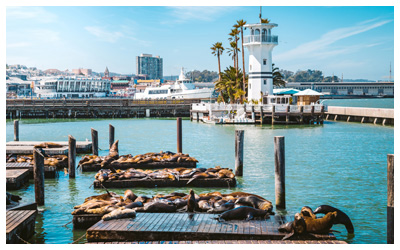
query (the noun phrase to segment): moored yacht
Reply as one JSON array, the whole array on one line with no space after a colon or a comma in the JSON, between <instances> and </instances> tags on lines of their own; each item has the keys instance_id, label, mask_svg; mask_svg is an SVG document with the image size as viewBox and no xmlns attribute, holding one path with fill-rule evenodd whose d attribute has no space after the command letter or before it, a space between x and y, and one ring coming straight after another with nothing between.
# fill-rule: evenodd
<instances>
[{"instance_id":1,"label":"moored yacht","mask_svg":"<svg viewBox=\"0 0 400 250\"><path fill-rule=\"evenodd\" d=\"M169 99L192 99L209 98L213 95L214 89L210 88L206 88L196 89L195 86L189 78L188 80L185 76L182 67L179 77L174 84L170 85L165 85L158 87L147 87L143 93L136 93L134 97L136 99L158 100Z\"/></svg>"}]
</instances>

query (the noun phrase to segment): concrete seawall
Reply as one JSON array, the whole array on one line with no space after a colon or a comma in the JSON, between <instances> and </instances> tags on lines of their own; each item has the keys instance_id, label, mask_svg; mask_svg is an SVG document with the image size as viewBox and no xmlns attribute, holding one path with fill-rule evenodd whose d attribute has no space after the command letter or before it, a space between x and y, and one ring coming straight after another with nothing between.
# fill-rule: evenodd
<instances>
[{"instance_id":1,"label":"concrete seawall","mask_svg":"<svg viewBox=\"0 0 400 250\"><path fill-rule=\"evenodd\" d=\"M326 112L325 120L340 120L350 122L372 123L376 124L389 125L387 124L394 125L394 109L376 108L369 108L351 107L347 107L329 106Z\"/></svg>"}]
</instances>

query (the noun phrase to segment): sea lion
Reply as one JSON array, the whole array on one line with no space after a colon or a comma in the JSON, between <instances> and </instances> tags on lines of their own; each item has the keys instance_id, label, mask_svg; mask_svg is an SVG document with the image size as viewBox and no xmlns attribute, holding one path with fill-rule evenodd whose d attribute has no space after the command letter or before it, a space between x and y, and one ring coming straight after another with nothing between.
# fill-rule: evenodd
<instances>
[{"instance_id":1,"label":"sea lion","mask_svg":"<svg viewBox=\"0 0 400 250\"><path fill-rule=\"evenodd\" d=\"M232 201L230 201L224 202L219 205L218 205L220 201L219 199L219 201L214 203L214 208L209 209L207 212L210 213L222 213L231 210L235 208L235 203Z\"/></svg>"},{"instance_id":2,"label":"sea lion","mask_svg":"<svg viewBox=\"0 0 400 250\"><path fill-rule=\"evenodd\" d=\"M119 157L118 146L119 139L118 141L117 139L112 145L109 151L109 156L115 159Z\"/></svg>"},{"instance_id":3,"label":"sea lion","mask_svg":"<svg viewBox=\"0 0 400 250\"><path fill-rule=\"evenodd\" d=\"M34 145L34 148L60 148L64 146L61 145L56 143L50 142L44 142L36 145Z\"/></svg>"},{"instance_id":4,"label":"sea lion","mask_svg":"<svg viewBox=\"0 0 400 250\"><path fill-rule=\"evenodd\" d=\"M125 191L124 196L124 201L126 201L128 199L132 201L136 200L137 196L129 189Z\"/></svg>"},{"instance_id":5,"label":"sea lion","mask_svg":"<svg viewBox=\"0 0 400 250\"><path fill-rule=\"evenodd\" d=\"M150 204L147 204L143 207L138 207L134 209L136 212L140 212L159 213L171 213L175 212L177 208L176 207L174 204L170 205L164 202L154 202Z\"/></svg>"},{"instance_id":6,"label":"sea lion","mask_svg":"<svg viewBox=\"0 0 400 250\"><path fill-rule=\"evenodd\" d=\"M252 207L244 206L240 206L242 207L235 208L231 210L225 212L219 215L216 219L221 222L221 221L232 220L243 220L243 219L247 221L257 217L268 218L269 216L267 211L266 210L256 209Z\"/></svg>"},{"instance_id":7,"label":"sea lion","mask_svg":"<svg viewBox=\"0 0 400 250\"><path fill-rule=\"evenodd\" d=\"M129 208L130 209L138 207L143 207L143 203L139 201L135 202L134 202L127 204L129 205L125 205L125 208Z\"/></svg>"},{"instance_id":8,"label":"sea lion","mask_svg":"<svg viewBox=\"0 0 400 250\"><path fill-rule=\"evenodd\" d=\"M337 211L333 211L335 212L328 212L323 218L315 219L311 217L305 216L303 216L303 218L306 223L306 231L309 233L324 234L328 234L333 224L333 221L337 215Z\"/></svg>"},{"instance_id":9,"label":"sea lion","mask_svg":"<svg viewBox=\"0 0 400 250\"><path fill-rule=\"evenodd\" d=\"M197 202L196 201L195 195L193 190L191 189L190 188L189 197L187 201L187 211L190 212L194 212L195 210L197 211L199 210L199 206Z\"/></svg>"},{"instance_id":10,"label":"sea lion","mask_svg":"<svg viewBox=\"0 0 400 250\"><path fill-rule=\"evenodd\" d=\"M300 213L296 213L294 221L288 222L280 226L278 229L279 232L286 232L290 233L286 235L282 240L286 240L293 237L298 236L306 236L306 235L310 237L315 238L314 236L307 233L306 228L306 224L304 219L301 215Z\"/></svg>"},{"instance_id":11,"label":"sea lion","mask_svg":"<svg viewBox=\"0 0 400 250\"><path fill-rule=\"evenodd\" d=\"M271 202L264 199L261 199L256 196L250 195L252 196L240 197L238 198L235 203L238 204L242 204L251 206L254 208L265 210L269 212L270 213L272 212L273 206Z\"/></svg>"},{"instance_id":12,"label":"sea lion","mask_svg":"<svg viewBox=\"0 0 400 250\"><path fill-rule=\"evenodd\" d=\"M200 200L198 203L199 208L204 211L208 211L208 210L212 209L212 207L208 202L207 200Z\"/></svg>"},{"instance_id":13,"label":"sea lion","mask_svg":"<svg viewBox=\"0 0 400 250\"><path fill-rule=\"evenodd\" d=\"M350 219L347 214L338 209L328 205L320 205L319 207L314 210L314 214L316 214L321 213L326 214L329 212L337 212L337 215L333 221L333 224L341 224L345 225L346 229L349 234L354 234L354 227Z\"/></svg>"},{"instance_id":14,"label":"sea lion","mask_svg":"<svg viewBox=\"0 0 400 250\"><path fill-rule=\"evenodd\" d=\"M312 217L310 218L316 219L316 215L315 214L310 207L306 206L305 206L303 207L302 208L300 214L303 217Z\"/></svg>"},{"instance_id":15,"label":"sea lion","mask_svg":"<svg viewBox=\"0 0 400 250\"><path fill-rule=\"evenodd\" d=\"M102 217L102 220L106 221L114 219L129 218L134 218L136 217L136 213L135 210L131 209L128 209L124 207L121 207L107 214Z\"/></svg>"}]
</instances>

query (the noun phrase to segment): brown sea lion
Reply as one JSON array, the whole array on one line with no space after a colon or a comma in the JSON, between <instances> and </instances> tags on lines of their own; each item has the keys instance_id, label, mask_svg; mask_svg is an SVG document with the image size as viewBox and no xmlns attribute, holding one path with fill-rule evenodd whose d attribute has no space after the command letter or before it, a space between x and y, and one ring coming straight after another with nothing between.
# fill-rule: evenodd
<instances>
[{"instance_id":1,"label":"brown sea lion","mask_svg":"<svg viewBox=\"0 0 400 250\"><path fill-rule=\"evenodd\" d=\"M119 140L116 140L112 145L109 151L109 156L115 159L117 159L119 155L118 146L118 144Z\"/></svg>"},{"instance_id":2,"label":"brown sea lion","mask_svg":"<svg viewBox=\"0 0 400 250\"><path fill-rule=\"evenodd\" d=\"M272 212L273 206L271 202L264 199L261 199L256 196L250 195L252 196L240 197L238 198L235 203L238 204L250 205L251 206L254 208L265 210L271 213Z\"/></svg>"},{"instance_id":3,"label":"brown sea lion","mask_svg":"<svg viewBox=\"0 0 400 250\"><path fill-rule=\"evenodd\" d=\"M132 201L136 200L137 196L129 189L125 191L124 194L124 200L126 201L128 199Z\"/></svg>"},{"instance_id":4,"label":"brown sea lion","mask_svg":"<svg viewBox=\"0 0 400 250\"><path fill-rule=\"evenodd\" d=\"M201 209L203 211L207 211L211 209L212 209L212 207L208 202L207 200L200 200L198 203L199 209Z\"/></svg>"},{"instance_id":5,"label":"brown sea lion","mask_svg":"<svg viewBox=\"0 0 400 250\"><path fill-rule=\"evenodd\" d=\"M107 214L102 217L102 220L106 221L114 219L129 218L134 218L136 217L136 213L135 210L123 207L120 208L115 210Z\"/></svg>"},{"instance_id":6,"label":"brown sea lion","mask_svg":"<svg viewBox=\"0 0 400 250\"><path fill-rule=\"evenodd\" d=\"M297 237L301 236L299 237L305 238L303 237L315 238L314 236L306 232L306 224L304 219L301 215L300 213L296 213L294 221L288 222L280 226L278 229L279 232L285 232L289 233L281 240L286 240L290 238Z\"/></svg>"},{"instance_id":7,"label":"brown sea lion","mask_svg":"<svg viewBox=\"0 0 400 250\"><path fill-rule=\"evenodd\" d=\"M333 225L333 222L337 215L337 211L333 211L335 212L329 212L322 218L318 219L314 219L311 217L303 217L306 223L306 231L309 233L324 234L328 234L330 230Z\"/></svg>"},{"instance_id":8,"label":"brown sea lion","mask_svg":"<svg viewBox=\"0 0 400 250\"><path fill-rule=\"evenodd\" d=\"M126 205L125 204L125 208L129 208L130 209L138 207L143 207L143 203L139 201L135 202L133 202Z\"/></svg>"},{"instance_id":9,"label":"brown sea lion","mask_svg":"<svg viewBox=\"0 0 400 250\"><path fill-rule=\"evenodd\" d=\"M354 227L348 215L338 209L328 205L320 205L318 208L313 211L316 214L321 213L326 214L330 212L337 212L337 215L333 221L333 224L341 224L345 225L346 229L349 234L354 234Z\"/></svg>"},{"instance_id":10,"label":"brown sea lion","mask_svg":"<svg viewBox=\"0 0 400 250\"><path fill-rule=\"evenodd\" d=\"M158 213L171 213L175 212L177 208L176 207L174 204L170 205L164 202L154 202L152 203L147 205L147 204L143 207L141 207L135 208L135 211L138 212Z\"/></svg>"},{"instance_id":11,"label":"brown sea lion","mask_svg":"<svg viewBox=\"0 0 400 250\"><path fill-rule=\"evenodd\" d=\"M64 146L61 145L56 143L50 142L44 142L36 145L34 145L34 148L59 148Z\"/></svg>"},{"instance_id":12,"label":"brown sea lion","mask_svg":"<svg viewBox=\"0 0 400 250\"><path fill-rule=\"evenodd\" d=\"M256 209L252 207L244 206L240 206L242 207L235 208L231 210L225 212L221 214L217 217L218 221L237 220L247 220L245 221L251 220L258 217L261 218L268 218L269 216L267 211L266 210Z\"/></svg>"},{"instance_id":13,"label":"brown sea lion","mask_svg":"<svg viewBox=\"0 0 400 250\"><path fill-rule=\"evenodd\" d=\"M235 203L232 201L225 201L221 200L215 203L214 204L214 208L209 209L207 212L210 213L222 213L231 210L235 208Z\"/></svg>"},{"instance_id":14,"label":"brown sea lion","mask_svg":"<svg viewBox=\"0 0 400 250\"><path fill-rule=\"evenodd\" d=\"M300 213L302 217L310 217L314 219L316 219L316 216L310 207L306 206L302 207L302 208Z\"/></svg>"},{"instance_id":15,"label":"brown sea lion","mask_svg":"<svg viewBox=\"0 0 400 250\"><path fill-rule=\"evenodd\" d=\"M193 190L191 189L190 188L189 197L187 201L187 211L190 212L198 211L199 207L198 203L196 201L195 195Z\"/></svg>"}]
</instances>

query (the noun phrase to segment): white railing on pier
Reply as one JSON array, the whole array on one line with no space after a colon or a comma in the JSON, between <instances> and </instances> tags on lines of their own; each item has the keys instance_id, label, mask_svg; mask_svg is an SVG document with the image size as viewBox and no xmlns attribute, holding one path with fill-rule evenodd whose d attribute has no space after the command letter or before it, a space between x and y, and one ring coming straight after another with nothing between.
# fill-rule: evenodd
<instances>
[{"instance_id":1,"label":"white railing on pier","mask_svg":"<svg viewBox=\"0 0 400 250\"><path fill-rule=\"evenodd\" d=\"M272 112L272 105L268 105L267 104L263 105L263 112Z\"/></svg>"},{"instance_id":2,"label":"white railing on pier","mask_svg":"<svg viewBox=\"0 0 400 250\"><path fill-rule=\"evenodd\" d=\"M249 104L241 105L243 104L235 104L215 103L209 104L211 103L196 103L192 105L192 111L196 112L197 111L207 111L211 110L212 112L225 111L236 111L241 110L241 112L252 112L254 107L254 112L260 112L261 110L261 105ZM264 104L262 107L264 112L272 112L273 106L275 106L275 112L286 112L288 106L285 104L277 104L273 105L269 104ZM312 105L303 105L303 113L311 113L312 107L314 105L314 112L319 114L322 110L323 105L317 104ZM300 106L296 105L289 105L289 112L294 113L300 113Z\"/></svg>"},{"instance_id":3,"label":"white railing on pier","mask_svg":"<svg viewBox=\"0 0 400 250\"><path fill-rule=\"evenodd\" d=\"M303 107L303 113L311 113L311 105L306 105L304 106Z\"/></svg>"},{"instance_id":4,"label":"white railing on pier","mask_svg":"<svg viewBox=\"0 0 400 250\"><path fill-rule=\"evenodd\" d=\"M259 42L265 43L269 43L278 44L278 36L259 35L258 35L248 35L243 38L244 42L245 43L261 43Z\"/></svg>"},{"instance_id":5,"label":"white railing on pier","mask_svg":"<svg viewBox=\"0 0 400 250\"><path fill-rule=\"evenodd\" d=\"M323 105L314 105L314 112L318 113L321 112L322 106Z\"/></svg>"},{"instance_id":6,"label":"white railing on pier","mask_svg":"<svg viewBox=\"0 0 400 250\"><path fill-rule=\"evenodd\" d=\"M300 106L296 105L290 105L289 112L294 113L299 113L300 111Z\"/></svg>"},{"instance_id":7,"label":"white railing on pier","mask_svg":"<svg viewBox=\"0 0 400 250\"><path fill-rule=\"evenodd\" d=\"M275 112L286 112L287 105L283 104L276 104L275 107Z\"/></svg>"}]
</instances>

